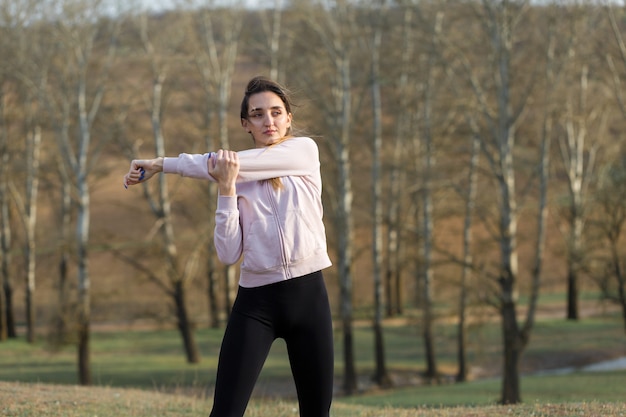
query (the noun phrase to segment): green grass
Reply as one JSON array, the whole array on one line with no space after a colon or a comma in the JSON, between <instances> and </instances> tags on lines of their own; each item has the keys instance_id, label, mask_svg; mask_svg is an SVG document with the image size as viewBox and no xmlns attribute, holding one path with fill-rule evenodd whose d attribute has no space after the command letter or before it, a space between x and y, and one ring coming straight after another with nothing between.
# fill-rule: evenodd
<instances>
[{"instance_id":1,"label":"green grass","mask_svg":"<svg viewBox=\"0 0 626 417\"><path fill-rule=\"evenodd\" d=\"M77 404L77 414L68 413L63 415L133 416L162 415L206 415L210 406L210 388L214 382L218 352L223 330L203 329L195 333L202 355L200 364L186 364L180 338L176 330L103 332L92 334L91 368L94 384L107 392L110 399L107 407L96 401ZM522 362L524 372L550 367L571 366L626 354L626 341L621 320L615 315L572 322L552 319L538 322ZM22 338L0 343L0 381L9 381L17 384L0 387L0 416L59 415L53 410L46 414L54 402L36 405L27 393L19 411L2 411L2 404L11 396L10 390L30 385L44 391L49 387L61 398L83 398L77 395L76 349L72 346L54 350L41 341L29 346ZM337 396L333 408L335 416L400 416L407 411L442 409L449 413L458 408L495 407L501 388L500 379L496 376L461 384L404 387L381 391L376 389L350 397ZM531 408L540 405L544 411L551 404L565 404L556 415L626 415L626 411L622 414L580 413L569 411L577 404L581 407L606 407L622 411L626 390L626 370L601 373L578 372L561 376L523 376L522 383L523 412L508 415L551 415ZM273 347L258 384L259 390L250 407L261 416L297 415L291 376L284 343L279 340ZM423 347L417 324L385 327L387 365L392 372L418 376L424 367ZM472 326L469 344L469 355L472 367L499 371L501 343L498 322ZM355 327L355 351L358 373L364 386L373 372L373 336L368 326ZM437 364L444 372L453 373L456 369L455 329L453 325L437 326ZM152 399L137 403L133 402L132 388L167 399L166 404L154 403L159 409L151 408ZM341 384L342 362L341 334L336 333L337 385ZM278 395L271 389L277 385L282 387L283 400L277 402L271 399ZM185 393L184 398L166 396L172 393ZM118 404L115 395L128 399ZM37 398L46 396L39 392ZM262 411L268 406L272 411Z\"/></svg>"},{"instance_id":2,"label":"green grass","mask_svg":"<svg viewBox=\"0 0 626 417\"><path fill-rule=\"evenodd\" d=\"M0 382L0 415L7 417L84 417L88 416L109 417L152 417L156 416L169 417L205 417L210 413L211 401L187 395L143 390L123 389L107 387L82 387L63 385L24 384ZM623 402L604 402L595 400L589 402L579 401L568 403L528 403L511 406L486 405L482 406L438 407L411 407L393 406L380 402L374 406L352 404L336 401L331 410L331 417L515 417L579 417L586 416L609 417L623 417L626 413L626 409ZM294 401L276 400L256 400L251 402L246 413L246 417L290 417L298 415L297 405Z\"/></svg>"},{"instance_id":3,"label":"green grass","mask_svg":"<svg viewBox=\"0 0 626 417\"><path fill-rule=\"evenodd\" d=\"M551 376L528 376L522 378L523 402L540 404L599 401L604 402L621 402L626 401L626 371L587 373L577 372L569 375ZM475 406L496 405L500 389L500 379L495 379L443 386L428 386L403 388L364 395L338 399L342 403L369 406L392 406L398 408Z\"/></svg>"}]
</instances>

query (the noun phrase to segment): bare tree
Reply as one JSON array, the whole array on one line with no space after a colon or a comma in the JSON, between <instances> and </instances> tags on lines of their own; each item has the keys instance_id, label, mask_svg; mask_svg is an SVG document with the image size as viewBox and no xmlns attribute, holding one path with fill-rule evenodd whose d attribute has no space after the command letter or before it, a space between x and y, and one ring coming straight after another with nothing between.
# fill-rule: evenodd
<instances>
[{"instance_id":1,"label":"bare tree","mask_svg":"<svg viewBox=\"0 0 626 417\"><path fill-rule=\"evenodd\" d=\"M11 286L9 273L10 241L11 232L9 216L8 172L10 155L8 148L8 137L6 117L4 68L0 66L0 166L0 341L5 341L9 336L8 319L11 314L12 309L9 308Z\"/></svg>"},{"instance_id":2,"label":"bare tree","mask_svg":"<svg viewBox=\"0 0 626 417\"><path fill-rule=\"evenodd\" d=\"M388 387L393 384L386 368L383 328L384 300L382 273L383 265L383 236L382 229L383 225L382 184L381 166L383 134L382 123L383 113L381 93L380 55L387 6L387 2L383 0L380 5L376 3L372 12L374 16L372 38L370 42L371 54L371 87L373 120L372 191L372 251L374 283L374 318L373 322L375 357L375 365L374 382L383 387Z\"/></svg>"},{"instance_id":3,"label":"bare tree","mask_svg":"<svg viewBox=\"0 0 626 417\"><path fill-rule=\"evenodd\" d=\"M410 112L406 111L410 105L410 95L407 94L413 81L410 77L412 73L416 37L413 30L415 14L413 5L404 5L403 10L403 21L401 33L401 52L398 77L395 90L398 97L398 105L397 120L394 125L395 129L393 143L393 150L389 175L389 193L386 199L388 203L386 227L387 231L387 244L385 262L385 282L387 301L387 316L399 315L403 314L403 288L401 268L401 257L403 240L401 235L404 228L401 221L403 185L405 176L404 163L405 147L412 130Z\"/></svg>"},{"instance_id":4,"label":"bare tree","mask_svg":"<svg viewBox=\"0 0 626 417\"><path fill-rule=\"evenodd\" d=\"M218 130L217 145L214 138L205 137L206 146L214 150L216 145L223 149L231 149L228 131L228 112L231 95L231 89L235 70L243 19L238 7L233 7L229 9L217 11L210 8L201 11L196 15L197 23L193 25L199 29L192 34L196 63L201 79L204 93L205 111L205 128L207 130L209 121L213 119L217 120ZM224 307L226 316L230 315L232 303L236 269L234 265L224 265ZM213 258L210 257L208 268L209 274L209 289L213 289L214 269ZM211 218L207 226L212 227L213 219ZM209 191L209 197L214 196L214 191ZM211 305L217 305L215 300L210 300Z\"/></svg>"},{"instance_id":5,"label":"bare tree","mask_svg":"<svg viewBox=\"0 0 626 417\"><path fill-rule=\"evenodd\" d=\"M187 363L199 363L200 356L194 334L194 325L189 313L187 302L187 289L197 272L201 250L206 244L206 235L202 235L194 245L186 259L181 255L175 233L170 193L165 175L160 175L153 188L146 182L143 187L144 197L148 202L155 219L153 232L160 235L166 279L160 273L147 266L135 257L116 252L118 256L142 272L166 294L171 300L177 327L182 340ZM168 88L166 81L170 67L171 58L184 40L184 21L177 19L168 20L167 24L152 21L148 13L143 13L137 17L137 24L142 45L151 69L152 87L146 101L152 129L155 156L162 157L166 155L163 122ZM134 152L132 144L127 144L126 150L130 158ZM158 24L158 31L153 27Z\"/></svg>"},{"instance_id":6,"label":"bare tree","mask_svg":"<svg viewBox=\"0 0 626 417\"><path fill-rule=\"evenodd\" d=\"M71 259L70 247L71 243L72 203L72 187L67 168L63 163L60 157L57 157L58 174L61 178L60 191L60 201L58 214L60 242L59 252L57 293L58 299L57 315L55 319L55 327L51 332L57 343L62 344L71 339L71 329L70 322L72 315L73 308L70 298L70 290L69 270ZM63 127L55 126L55 135L64 135L64 131Z\"/></svg>"},{"instance_id":7,"label":"bare tree","mask_svg":"<svg viewBox=\"0 0 626 417\"><path fill-rule=\"evenodd\" d=\"M501 316L503 341L503 372L502 389L500 401L506 405L521 402L520 387L519 362L529 334L521 331L517 317L516 287L519 273L518 258L518 207L516 191L514 152L519 118L527 102L528 95L519 97L517 103L513 103L511 86L513 45L518 27L528 6L528 2L497 2L485 1L473 11L479 18L489 44L489 59L486 70L485 81L482 85L475 71L468 62L464 62L470 84L474 92L478 106L478 112L486 128L485 132L475 131L481 142L481 147L497 184L499 225L497 237L500 257L497 278L498 288L496 305Z\"/></svg>"},{"instance_id":8,"label":"bare tree","mask_svg":"<svg viewBox=\"0 0 626 417\"><path fill-rule=\"evenodd\" d=\"M36 278L35 274L36 260L36 248L35 229L37 222L37 197L39 186L39 163L41 143L41 128L36 122L33 126L32 116L29 116L30 129L27 133L26 144L26 171L25 198L23 199L13 182L11 190L19 212L25 232L26 240L24 247L26 269L25 274L25 294L27 338L28 343L34 343L36 319L35 314L35 296Z\"/></svg>"},{"instance_id":9,"label":"bare tree","mask_svg":"<svg viewBox=\"0 0 626 417\"><path fill-rule=\"evenodd\" d=\"M333 201L334 226L338 257L338 261L340 317L343 337L344 392L349 395L354 393L358 387L357 374L355 365L354 346L352 296L353 242L354 223L352 210L353 192L351 173L350 145L352 130L353 81L351 71L353 48L358 40L358 32L353 9L350 2L341 0L333 3L332 8L323 1L313 2L311 7L301 12L320 43L325 60L331 68L321 76L330 77L325 81L330 84L330 89L322 91L316 88L320 75L307 73L308 81L311 85L310 90L312 95L320 94L318 104L323 109L324 121L328 126L328 134L331 138L327 142L332 148L331 154L335 157L336 179L335 187L336 197ZM329 97L322 96L325 93L330 93ZM306 74L300 74L301 81Z\"/></svg>"},{"instance_id":10,"label":"bare tree","mask_svg":"<svg viewBox=\"0 0 626 417\"><path fill-rule=\"evenodd\" d=\"M0 164L0 262L0 341L4 341L9 337L15 337L15 323L13 318L12 297L12 286L9 266L11 262L11 229L9 209L8 171L10 164L10 153L8 149L8 137L7 126L5 116L5 107L4 81L0 87L0 153L1 157Z\"/></svg>"},{"instance_id":11,"label":"bare tree","mask_svg":"<svg viewBox=\"0 0 626 417\"><path fill-rule=\"evenodd\" d=\"M433 259L434 237L434 208L435 140L434 121L433 117L435 96L437 88L437 69L438 50L437 45L440 41L444 16L443 11L435 10L434 16L422 17L423 22L432 21L432 28L427 29L430 41L424 54L425 68L420 95L421 106L417 117L419 121L418 133L415 138L416 143L415 147L421 155L419 159L421 177L419 194L421 195L421 235L422 251L421 264L418 274L420 282L419 286L421 293L419 298L422 310L422 334L425 350L426 370L425 374L426 378L433 380L438 378L433 330L435 317L433 311L434 299L433 288L434 274Z\"/></svg>"},{"instance_id":12,"label":"bare tree","mask_svg":"<svg viewBox=\"0 0 626 417\"><path fill-rule=\"evenodd\" d=\"M543 107L544 111L540 134L541 142L537 168L539 179L538 191L537 226L533 265L531 273L531 281L528 306L525 320L520 332L524 343L523 349L530 339L531 332L534 325L538 300L542 279L542 275L546 246L548 206L548 188L550 172L550 165L551 145L553 138L553 127L554 109L557 103L555 94L559 79L560 73L556 65L555 53L556 45L555 23L556 15L551 13L548 20L548 30L545 54L545 85L543 99Z\"/></svg>"},{"instance_id":13,"label":"bare tree","mask_svg":"<svg viewBox=\"0 0 626 417\"><path fill-rule=\"evenodd\" d=\"M557 35L564 26L558 27L554 23L562 17L563 10L556 6L545 9L547 37L541 40L545 47L543 56L535 59L545 62L544 77L540 79L543 93L538 100L543 110L538 136L541 140L535 171L538 181L536 233L527 308L524 321L518 322L518 310L517 289L520 276L518 245L518 193L515 176L521 167L515 164L515 152L521 117L537 79L532 77L513 99L512 83L513 43L517 38L517 28L524 19L528 3L517 4L484 2L484 15L483 23L488 32L495 58L493 62L495 78L494 101L498 106L492 110L487 103L487 96L474 77L469 78L477 98L488 134L481 137L481 147L498 185L499 219L500 270L497 277L498 287L496 305L501 313L504 357L502 389L500 401L505 404L521 402L519 366L520 358L530 339L535 319L545 253L548 184L554 113L558 102L556 94L562 75L561 59L568 59L566 52L557 60L555 54ZM571 33L564 30L558 39L564 46L564 51L572 42Z\"/></svg>"},{"instance_id":14,"label":"bare tree","mask_svg":"<svg viewBox=\"0 0 626 417\"><path fill-rule=\"evenodd\" d=\"M472 228L477 188L477 170L479 166L480 152L480 141L477 135L472 135L471 146L471 154L468 169L468 174L465 199L465 207L462 238L462 257L459 300L459 305L457 331L457 352L458 368L456 378L456 382L463 382L467 380L468 365L467 364L466 333L467 323L466 325L468 296L473 270L473 266L472 245L473 241L472 234Z\"/></svg>"},{"instance_id":15,"label":"bare tree","mask_svg":"<svg viewBox=\"0 0 626 417\"><path fill-rule=\"evenodd\" d=\"M610 257L608 272L616 278L617 295L609 297L621 304L625 330L626 332L626 278L624 274L623 256L619 251L619 242L626 220L626 209L624 205L623 186L626 169L624 160L611 162L608 168L603 169L600 175L599 188L596 199L604 215L599 217L597 227L602 231L609 243ZM626 67L626 44L615 13L615 5L609 4L606 9L617 49L616 58L610 53L606 53L606 60L610 71L611 89L618 104L622 119L626 119L626 103L622 81ZM619 148L612 154L623 155L623 148Z\"/></svg>"},{"instance_id":16,"label":"bare tree","mask_svg":"<svg viewBox=\"0 0 626 417\"><path fill-rule=\"evenodd\" d=\"M16 322L14 307L14 285L12 277L13 271L11 267L13 256L11 252L13 245L13 212L10 207L11 197L11 185L16 176L12 170L15 152L18 150L12 145L20 141L11 141L13 132L22 131L15 126L11 120L23 120L20 106L17 105L21 92L18 78L21 68L19 62L24 60L24 54L21 49L25 46L27 20L36 2L30 1L21 1L16 3L11 1L3 0L0 3L0 54L3 58L0 62L0 173L0 288L1 293L0 300L0 340L17 337Z\"/></svg>"},{"instance_id":17,"label":"bare tree","mask_svg":"<svg viewBox=\"0 0 626 417\"><path fill-rule=\"evenodd\" d=\"M594 168L597 142L589 146L588 132L590 126L594 121L602 116L600 109L592 110L588 108L588 65L580 64L578 88L572 88L567 94L565 105L566 110L563 123L565 133L560 138L559 142L564 170L566 175L569 200L565 217L569 227L567 235L567 319L572 320L579 319L578 301L579 297L579 275L583 269L584 263L583 257L585 252L583 234L586 217L586 194L590 178ZM572 50L572 60L577 54Z\"/></svg>"},{"instance_id":18,"label":"bare tree","mask_svg":"<svg viewBox=\"0 0 626 417\"><path fill-rule=\"evenodd\" d=\"M101 38L101 19L103 15L102 2L97 1L90 4L77 0L65 0L58 9L48 8L49 18L55 18L57 22L55 36L61 49L62 62L56 62L57 66L53 70L57 82L62 89L59 93L59 108L67 111L74 106L75 121L78 132L76 138L71 138L65 124L69 120L63 119L57 124L64 127L56 135L64 165L71 174L71 181L77 209L77 219L75 233L77 268L78 306L77 318L78 360L78 370L79 380L82 385L91 385L90 356L90 329L91 317L89 259L88 255L90 222L90 196L89 175L97 157L98 146L92 147L93 124L100 109L105 90L108 73L115 51L115 32L112 28L108 33L111 38L105 47L104 61L95 62L94 50ZM49 104L48 108L53 110L52 117L59 117L56 105Z\"/></svg>"},{"instance_id":19,"label":"bare tree","mask_svg":"<svg viewBox=\"0 0 626 417\"><path fill-rule=\"evenodd\" d=\"M617 52L616 57L609 53L606 54L606 60L610 71L611 77L612 91L613 91L623 117L626 118L626 97L624 97L624 90L622 84L622 79L624 76L624 70L626 70L626 44L618 23L618 19L615 15L615 8L610 4L606 9L611 27L617 47Z\"/></svg>"},{"instance_id":20,"label":"bare tree","mask_svg":"<svg viewBox=\"0 0 626 417\"><path fill-rule=\"evenodd\" d=\"M624 263L625 255L620 243L626 224L626 190L624 186L626 179L626 159L617 157L600 171L598 188L595 193L594 206L596 214L592 220L592 224L598 231L603 240L608 243L608 252L600 264L598 274L614 278L614 283L612 284L602 279L604 296L621 307L624 330L626 334L626 267ZM624 154L623 151L616 154Z\"/></svg>"},{"instance_id":21,"label":"bare tree","mask_svg":"<svg viewBox=\"0 0 626 417\"><path fill-rule=\"evenodd\" d=\"M288 37L282 36L284 32L283 28L284 0L274 0L274 7L259 11L263 30L266 36L267 42L262 44L262 49L268 51L269 57L269 78L280 81L286 78L284 71L285 67L282 63L281 58L288 56L292 40Z\"/></svg>"},{"instance_id":22,"label":"bare tree","mask_svg":"<svg viewBox=\"0 0 626 417\"><path fill-rule=\"evenodd\" d=\"M36 316L35 294L36 288L36 237L38 194L40 175L39 171L42 134L41 125L44 119L43 113L45 108L43 101L47 80L47 72L50 60L44 39L47 34L36 26L30 27L29 22L25 21L17 25L19 32L17 41L22 46L14 59L16 76L20 90L20 94L24 111L24 126L26 163L24 167L25 181L23 190L19 190L14 180L10 182L11 190L24 230L25 241L24 245L25 271L26 340L30 343L35 342ZM25 4L29 15L33 13L35 4Z\"/></svg>"},{"instance_id":23,"label":"bare tree","mask_svg":"<svg viewBox=\"0 0 626 417\"><path fill-rule=\"evenodd\" d=\"M515 29L519 20L519 10L505 2L498 4L484 1L484 13L491 18L484 21L489 35L495 58L493 63L496 82L495 98L497 102L497 108L494 117L489 116L490 136L491 143L485 147L490 146L494 151L486 156L498 182L500 229L500 270L498 280L500 287L499 308L502 319L504 362L501 402L507 404L513 404L521 401L520 390L519 363L524 342L518 328L516 309L515 285L518 278L518 210L516 198L516 188L513 151L515 142L516 123L520 113L514 110L510 98L510 77L511 55ZM491 115L490 111L483 107L482 114Z\"/></svg>"}]
</instances>

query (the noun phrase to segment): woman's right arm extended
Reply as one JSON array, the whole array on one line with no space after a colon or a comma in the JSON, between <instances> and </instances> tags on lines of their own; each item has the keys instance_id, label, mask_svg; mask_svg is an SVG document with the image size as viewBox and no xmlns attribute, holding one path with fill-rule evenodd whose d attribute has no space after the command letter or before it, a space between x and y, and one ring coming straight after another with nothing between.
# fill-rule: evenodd
<instances>
[{"instance_id":1,"label":"woman's right arm extended","mask_svg":"<svg viewBox=\"0 0 626 417\"><path fill-rule=\"evenodd\" d=\"M238 181L253 181L293 175L299 176L310 174L319 170L319 153L317 145L310 137L298 137L289 139L279 144L263 148L255 148L237 152L239 156L240 166ZM199 154L187 154L183 153L176 157L163 159L163 173L174 173L186 177L216 181L210 174L208 168L208 163L217 153Z\"/></svg>"},{"instance_id":2,"label":"woman's right arm extended","mask_svg":"<svg viewBox=\"0 0 626 417\"><path fill-rule=\"evenodd\" d=\"M287 140L277 145L264 148L251 149L238 152L240 164L240 168L238 181L252 181L292 175L307 175L319 170L319 153L317 145L310 137L299 137ZM218 182L209 172L209 161L216 156L215 152L201 154L191 154L183 153L176 157L169 157L146 160L132 160L130 172L124 177L124 186L135 185L145 181L158 172L170 173L197 179L201 179Z\"/></svg>"}]
</instances>

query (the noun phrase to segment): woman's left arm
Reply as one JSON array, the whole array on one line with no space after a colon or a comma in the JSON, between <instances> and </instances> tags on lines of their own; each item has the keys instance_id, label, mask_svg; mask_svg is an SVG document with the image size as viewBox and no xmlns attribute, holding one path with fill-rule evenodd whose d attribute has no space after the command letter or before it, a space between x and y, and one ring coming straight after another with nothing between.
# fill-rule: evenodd
<instances>
[{"instance_id":1,"label":"woman's left arm","mask_svg":"<svg viewBox=\"0 0 626 417\"><path fill-rule=\"evenodd\" d=\"M238 182L254 181L286 176L295 176L308 175L320 168L318 145L309 137L296 137L284 141L279 144L263 148L255 148L237 152L240 164ZM217 181L209 174L209 165L217 153L197 154L188 154L184 153L175 158L163 158L163 173L174 173L187 177Z\"/></svg>"}]
</instances>

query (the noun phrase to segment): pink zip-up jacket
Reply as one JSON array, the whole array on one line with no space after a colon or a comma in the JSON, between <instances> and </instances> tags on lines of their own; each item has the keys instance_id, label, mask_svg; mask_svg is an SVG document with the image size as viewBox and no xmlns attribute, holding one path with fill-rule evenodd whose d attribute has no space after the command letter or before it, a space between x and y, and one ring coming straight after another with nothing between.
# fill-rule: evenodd
<instances>
[{"instance_id":1,"label":"pink zip-up jacket","mask_svg":"<svg viewBox=\"0 0 626 417\"><path fill-rule=\"evenodd\" d=\"M250 149L238 152L240 168L236 186L236 196L218 196L214 240L218 257L224 264L235 264L243 255L239 284L243 287L257 287L305 275L329 267L331 263L327 250L321 198L322 188L318 147L312 139L307 137L294 137L271 147ZM164 158L163 173L174 173L187 177L216 181L208 174L207 161L212 154L183 154L173 158ZM275 190L267 179L280 177L284 189Z\"/></svg>"}]
</instances>

